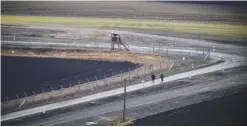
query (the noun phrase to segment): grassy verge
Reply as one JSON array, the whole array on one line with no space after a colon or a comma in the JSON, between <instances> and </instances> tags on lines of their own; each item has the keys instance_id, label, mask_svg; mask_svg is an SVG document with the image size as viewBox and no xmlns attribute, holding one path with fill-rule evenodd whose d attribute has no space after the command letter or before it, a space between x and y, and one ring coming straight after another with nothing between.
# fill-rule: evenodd
<instances>
[{"instance_id":1,"label":"grassy verge","mask_svg":"<svg viewBox=\"0 0 247 127\"><path fill-rule=\"evenodd\" d=\"M21 25L44 24L46 25L53 24L68 26L85 27L93 27L116 28L123 28L142 29L163 30L179 32L185 33L202 34L210 35L227 36L231 36L235 37L238 36L242 37L247 36L247 25L237 25L220 23L216 23L189 21L178 21L156 20L149 20L127 19L98 18L76 17L59 17L37 16L24 16L6 15L2 15L1 18L1 24L16 25Z\"/></svg>"}]
</instances>

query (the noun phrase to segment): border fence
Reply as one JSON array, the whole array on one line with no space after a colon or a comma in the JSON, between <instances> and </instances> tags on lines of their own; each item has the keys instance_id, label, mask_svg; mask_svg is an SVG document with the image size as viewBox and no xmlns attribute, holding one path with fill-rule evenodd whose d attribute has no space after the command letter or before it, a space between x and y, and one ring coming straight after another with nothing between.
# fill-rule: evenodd
<instances>
[{"instance_id":1,"label":"border fence","mask_svg":"<svg viewBox=\"0 0 247 127\"><path fill-rule=\"evenodd\" d=\"M50 103L56 101L68 99L73 97L77 97L90 94L95 93L109 89L120 87L123 85L123 80L125 79L129 80L129 85L140 83L151 80L150 74L152 73L158 76L162 73L166 76L188 70L203 66L205 66L210 58L210 48L190 47L178 47L162 45L153 45L152 47L146 46L140 46L138 45L129 47L130 51L135 53L139 53L164 56L169 57L171 53L171 58L174 54L180 57L180 60L176 60L160 61L160 66L156 66L149 64L140 64L133 68L127 68L120 70L111 71L102 75L94 76L83 79L78 78L73 80L73 77L69 79L67 83L46 85L46 87L36 89L36 90L26 92L19 94L14 95L11 97L4 97L4 102L2 102L2 113L5 113L22 109L29 108L35 105L39 105L41 103ZM94 50L109 51L110 44L93 44L73 43L75 44L67 43L50 43L38 42L2 41L2 47L13 48L11 47L20 48L47 49L65 49L88 50Z\"/></svg>"}]
</instances>

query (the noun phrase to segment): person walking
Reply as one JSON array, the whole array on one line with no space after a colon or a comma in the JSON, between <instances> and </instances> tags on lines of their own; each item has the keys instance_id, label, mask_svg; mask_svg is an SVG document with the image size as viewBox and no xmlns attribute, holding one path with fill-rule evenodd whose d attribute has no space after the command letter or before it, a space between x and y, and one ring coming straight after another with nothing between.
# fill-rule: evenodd
<instances>
[{"instance_id":1,"label":"person walking","mask_svg":"<svg viewBox=\"0 0 247 127\"><path fill-rule=\"evenodd\" d=\"M162 82L163 82L164 76L163 72L160 76Z\"/></svg>"},{"instance_id":2,"label":"person walking","mask_svg":"<svg viewBox=\"0 0 247 127\"><path fill-rule=\"evenodd\" d=\"M155 79L155 75L153 73L151 76L153 83Z\"/></svg>"}]
</instances>

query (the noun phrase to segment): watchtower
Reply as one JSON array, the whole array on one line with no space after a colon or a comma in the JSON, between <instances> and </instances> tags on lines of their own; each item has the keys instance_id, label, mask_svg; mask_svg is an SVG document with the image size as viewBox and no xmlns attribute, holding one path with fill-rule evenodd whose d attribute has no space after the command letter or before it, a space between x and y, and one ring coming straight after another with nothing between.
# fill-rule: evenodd
<instances>
[{"instance_id":1,"label":"watchtower","mask_svg":"<svg viewBox=\"0 0 247 127\"><path fill-rule=\"evenodd\" d=\"M112 33L111 34L111 39L112 43L111 44L111 50L116 50L114 48L115 44L117 44L119 49L121 49L121 44L125 49L127 51L129 51L128 47L126 46L127 45L122 42L120 34Z\"/></svg>"}]
</instances>

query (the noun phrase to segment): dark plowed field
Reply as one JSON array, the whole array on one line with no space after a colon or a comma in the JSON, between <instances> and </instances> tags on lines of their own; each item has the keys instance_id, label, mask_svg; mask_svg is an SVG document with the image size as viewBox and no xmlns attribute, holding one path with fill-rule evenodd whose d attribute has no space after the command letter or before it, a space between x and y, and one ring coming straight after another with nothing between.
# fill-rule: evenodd
<instances>
[{"instance_id":1,"label":"dark plowed field","mask_svg":"<svg viewBox=\"0 0 247 127\"><path fill-rule=\"evenodd\" d=\"M192 105L173 110L146 117L145 118L136 120L134 124L132 125L139 126L246 126L247 124L246 118L247 110L247 92L246 90L243 92L226 96L221 98Z\"/></svg>"},{"instance_id":2,"label":"dark plowed field","mask_svg":"<svg viewBox=\"0 0 247 127\"><path fill-rule=\"evenodd\" d=\"M123 18L146 19L174 20L178 20L209 21L217 21L231 23L245 23L247 18L246 14L247 10L246 8L247 2L143 2L128 2L98 1L88 2L76 1L72 2L68 1L61 1L57 2L53 1L37 1L33 2L27 1L21 1L17 2L9 1L3 1L1 8L2 14L21 15L35 15L56 16L60 16L93 17L116 18Z\"/></svg>"},{"instance_id":3,"label":"dark plowed field","mask_svg":"<svg viewBox=\"0 0 247 127\"><path fill-rule=\"evenodd\" d=\"M1 82L2 92L1 90L2 102L6 96L10 99L15 98L18 93L19 97L24 96L24 92L30 95L33 89L37 94L41 92L40 87L47 91L50 91L50 85L55 89L61 88L57 85L63 85L64 88L69 86L69 81L72 85L76 85L79 83L76 81L80 80L81 83L87 81L86 79L87 77L90 81L95 80L95 75L100 79L104 78L104 73L108 77L113 73L118 74L120 69L127 71L128 68L136 67L135 64L128 62L121 62L99 61L76 60L68 59L46 58L17 57L1 56L1 63L2 73Z\"/></svg>"}]
</instances>

